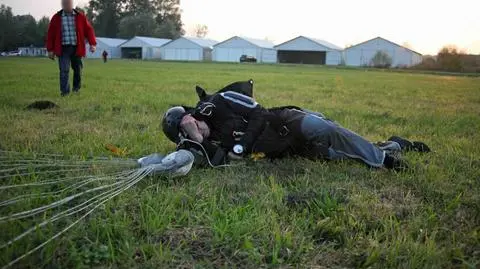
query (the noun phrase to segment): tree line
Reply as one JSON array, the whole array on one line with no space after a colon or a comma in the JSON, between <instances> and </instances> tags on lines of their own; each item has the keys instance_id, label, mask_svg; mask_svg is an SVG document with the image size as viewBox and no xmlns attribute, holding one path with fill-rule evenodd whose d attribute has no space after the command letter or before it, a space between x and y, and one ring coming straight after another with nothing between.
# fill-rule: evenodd
<instances>
[{"instance_id":1,"label":"tree line","mask_svg":"<svg viewBox=\"0 0 480 269\"><path fill-rule=\"evenodd\" d=\"M11 51L23 46L44 46L46 33L48 29L49 21L50 21L48 17L44 17L37 21L32 15L14 15L11 8L1 4L0 9L0 51Z\"/></svg>"},{"instance_id":2,"label":"tree line","mask_svg":"<svg viewBox=\"0 0 480 269\"><path fill-rule=\"evenodd\" d=\"M425 70L440 71L455 72L476 73L480 73L480 55L472 55L460 50L454 46L445 46L440 50L436 56L424 56L423 62L417 66L413 67L414 69Z\"/></svg>"},{"instance_id":3,"label":"tree line","mask_svg":"<svg viewBox=\"0 0 480 269\"><path fill-rule=\"evenodd\" d=\"M91 22L98 36L116 38L130 38L137 35L172 39L176 39L184 34L183 24L181 19L180 0L92 0L85 6L77 8L81 11L85 13ZM50 21L49 17L43 17L37 21L32 15L14 15L11 8L2 4L0 7L0 51L11 51L23 47L35 46L40 47L45 45L47 29Z\"/></svg>"},{"instance_id":4,"label":"tree line","mask_svg":"<svg viewBox=\"0 0 480 269\"><path fill-rule=\"evenodd\" d=\"M184 34L183 24L181 19L180 0L90 0L87 6L83 7L87 16L91 21L95 29L97 36L117 38L130 38L134 36L146 36L173 39L176 39Z\"/></svg>"}]
</instances>

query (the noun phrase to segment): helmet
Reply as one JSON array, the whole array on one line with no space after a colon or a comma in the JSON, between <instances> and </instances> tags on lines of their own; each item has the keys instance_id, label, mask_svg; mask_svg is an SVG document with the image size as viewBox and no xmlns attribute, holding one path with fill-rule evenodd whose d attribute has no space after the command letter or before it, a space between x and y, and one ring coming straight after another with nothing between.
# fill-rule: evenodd
<instances>
[{"instance_id":1,"label":"helmet","mask_svg":"<svg viewBox=\"0 0 480 269\"><path fill-rule=\"evenodd\" d=\"M169 109L165 114L162 121L162 128L164 133L172 142L177 143L180 141L180 124L184 115L186 114L186 112L185 108L180 106L176 106Z\"/></svg>"}]
</instances>

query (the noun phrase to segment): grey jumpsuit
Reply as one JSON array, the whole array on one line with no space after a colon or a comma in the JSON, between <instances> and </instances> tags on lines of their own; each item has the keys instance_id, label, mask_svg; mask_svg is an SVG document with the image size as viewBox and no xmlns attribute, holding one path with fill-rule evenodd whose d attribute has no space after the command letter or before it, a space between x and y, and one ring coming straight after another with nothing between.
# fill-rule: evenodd
<instances>
[{"instance_id":1,"label":"grey jumpsuit","mask_svg":"<svg viewBox=\"0 0 480 269\"><path fill-rule=\"evenodd\" d=\"M311 144L324 145L322 146L328 147L328 159L333 160L352 159L356 159L365 163L373 167L383 167L386 152L381 149L364 138L332 121L326 119L324 115L320 113L305 110L299 112L306 113L301 123L301 132L305 139Z\"/></svg>"}]
</instances>

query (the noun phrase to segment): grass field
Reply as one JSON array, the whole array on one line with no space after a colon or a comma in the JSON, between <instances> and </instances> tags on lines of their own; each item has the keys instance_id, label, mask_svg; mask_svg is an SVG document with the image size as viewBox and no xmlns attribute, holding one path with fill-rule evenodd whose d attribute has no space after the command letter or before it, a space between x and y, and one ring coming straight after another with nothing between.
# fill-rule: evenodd
<instances>
[{"instance_id":1,"label":"grass field","mask_svg":"<svg viewBox=\"0 0 480 269\"><path fill-rule=\"evenodd\" d=\"M323 112L329 117L373 141L383 140L394 134L427 142L435 152L427 155L409 154L404 157L412 164L412 171L401 174L380 170L370 170L355 162L327 163L302 160L262 161L239 167L216 170L194 170L186 177L173 180L159 177L147 179L98 210L90 217L39 252L33 254L16 266L20 268L253 268L263 267L338 268L480 268L480 78L472 78L372 71L342 70L319 67L114 61L105 64L92 60L85 61L84 86L81 94L63 98L59 97L57 64L45 59L0 59L0 148L5 150L64 154L68 156L110 156L104 145L114 144L128 149L128 157L138 157L155 152L170 152L175 147L162 135L159 125L162 113L172 104L194 104L196 100L194 86L199 83L212 91L233 81L253 78L256 82L256 99L266 107L292 104ZM35 100L52 100L61 107L52 111L33 112L23 109ZM35 242L27 243L1 252L0 266L22 253ZM24 224L0 223L2 244L20 231ZM49 237L47 233L37 235L39 239Z\"/></svg>"}]
</instances>

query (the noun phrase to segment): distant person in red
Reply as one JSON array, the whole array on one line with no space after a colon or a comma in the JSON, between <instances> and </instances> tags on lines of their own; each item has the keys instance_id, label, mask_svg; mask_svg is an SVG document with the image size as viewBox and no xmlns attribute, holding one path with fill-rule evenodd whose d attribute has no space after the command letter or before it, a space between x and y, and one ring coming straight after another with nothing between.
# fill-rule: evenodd
<instances>
[{"instance_id":1,"label":"distant person in red","mask_svg":"<svg viewBox=\"0 0 480 269\"><path fill-rule=\"evenodd\" d=\"M108 57L108 52L104 50L102 54L103 59L104 63L107 63Z\"/></svg>"},{"instance_id":2,"label":"distant person in red","mask_svg":"<svg viewBox=\"0 0 480 269\"><path fill-rule=\"evenodd\" d=\"M62 9L53 16L50 23L47 38L47 49L49 58L54 60L56 55L59 59L60 79L60 90L62 96L67 96L70 92L69 75L70 65L74 72L73 91L78 93L81 88L81 73L83 66L82 59L86 54L86 39L90 45L90 50L93 54L96 50L96 39L94 30L84 14L73 7L73 0L62 0Z\"/></svg>"}]
</instances>

